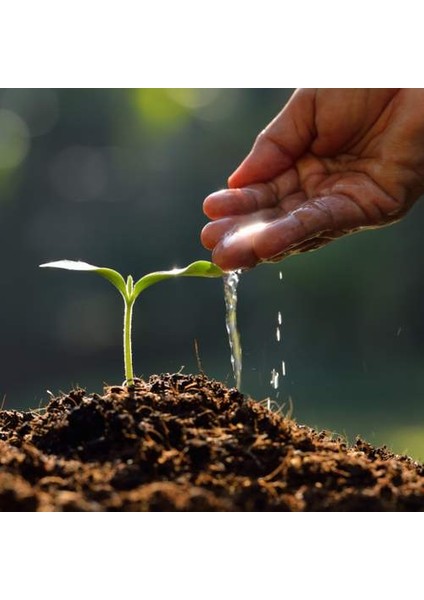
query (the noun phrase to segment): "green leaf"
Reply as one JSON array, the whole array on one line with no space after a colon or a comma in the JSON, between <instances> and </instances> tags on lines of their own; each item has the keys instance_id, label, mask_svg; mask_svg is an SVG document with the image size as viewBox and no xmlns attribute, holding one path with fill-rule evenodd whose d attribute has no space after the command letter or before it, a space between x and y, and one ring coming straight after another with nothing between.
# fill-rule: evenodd
<instances>
[{"instance_id":1,"label":"green leaf","mask_svg":"<svg viewBox=\"0 0 424 600\"><path fill-rule=\"evenodd\" d=\"M126 298L126 283L122 276L115 270L107 268L95 266L82 261L62 260L41 264L40 267L47 267L64 269L68 270L87 271L95 272L102 276L115 286L121 293Z\"/></svg>"},{"instance_id":2,"label":"green leaf","mask_svg":"<svg viewBox=\"0 0 424 600\"><path fill-rule=\"evenodd\" d=\"M217 265L208 261L201 260L193 263L184 268L175 268L169 271L164 271L154 272L146 275L137 281L134 287L133 298L136 299L140 293L150 286L161 281L174 277L185 276L214 278L221 277L225 274Z\"/></svg>"}]
</instances>

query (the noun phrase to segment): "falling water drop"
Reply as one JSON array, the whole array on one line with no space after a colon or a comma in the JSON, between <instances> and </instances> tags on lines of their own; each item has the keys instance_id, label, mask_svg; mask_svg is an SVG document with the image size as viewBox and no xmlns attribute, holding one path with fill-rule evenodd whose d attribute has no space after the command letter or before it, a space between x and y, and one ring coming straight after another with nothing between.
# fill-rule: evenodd
<instances>
[{"instance_id":1,"label":"falling water drop","mask_svg":"<svg viewBox=\"0 0 424 600\"><path fill-rule=\"evenodd\" d=\"M274 390L277 390L279 386L279 374L277 370L273 369L272 368L271 374L271 378L270 383Z\"/></svg>"},{"instance_id":2,"label":"falling water drop","mask_svg":"<svg viewBox=\"0 0 424 600\"><path fill-rule=\"evenodd\" d=\"M277 391L276 393L276 399L279 395L278 387L279 389L279 382L280 374L277 369L272 369L271 374L271 378L270 383L273 389ZM277 314L276 338L276 342L280 343L282 338L281 334L282 316L281 311L278 311ZM281 363L281 375L284 376L286 375L286 369L285 362L284 359ZM283 279L282 271L279 271L279 280Z\"/></svg>"}]
</instances>

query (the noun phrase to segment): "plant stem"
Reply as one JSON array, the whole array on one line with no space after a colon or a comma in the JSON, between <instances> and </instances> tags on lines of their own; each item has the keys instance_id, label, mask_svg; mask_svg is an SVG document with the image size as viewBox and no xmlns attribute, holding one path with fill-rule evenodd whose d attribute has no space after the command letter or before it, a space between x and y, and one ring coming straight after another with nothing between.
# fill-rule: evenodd
<instances>
[{"instance_id":1,"label":"plant stem","mask_svg":"<svg viewBox=\"0 0 424 600\"><path fill-rule=\"evenodd\" d=\"M134 386L134 380L132 360L131 333L132 325L132 313L134 302L135 301L124 298L124 327L123 332L124 354L124 363L126 383L127 386Z\"/></svg>"}]
</instances>

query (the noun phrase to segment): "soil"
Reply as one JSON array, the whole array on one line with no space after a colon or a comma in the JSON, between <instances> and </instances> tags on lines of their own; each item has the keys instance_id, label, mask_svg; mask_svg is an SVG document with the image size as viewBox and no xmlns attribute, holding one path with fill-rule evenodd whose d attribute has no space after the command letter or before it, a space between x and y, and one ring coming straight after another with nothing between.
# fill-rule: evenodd
<instances>
[{"instance_id":1,"label":"soil","mask_svg":"<svg viewBox=\"0 0 424 600\"><path fill-rule=\"evenodd\" d=\"M52 399L43 410L27 412L0 410L0 511L424 511L424 466L405 456L395 456L385 448L375 448L360 439L351 447L341 438L300 425L283 414L271 411L261 404L246 398L240 393L202 375L167 374L151 377L148 381L136 380L134 388L115 386L105 388L104 395L88 394L81 388Z\"/></svg>"}]
</instances>

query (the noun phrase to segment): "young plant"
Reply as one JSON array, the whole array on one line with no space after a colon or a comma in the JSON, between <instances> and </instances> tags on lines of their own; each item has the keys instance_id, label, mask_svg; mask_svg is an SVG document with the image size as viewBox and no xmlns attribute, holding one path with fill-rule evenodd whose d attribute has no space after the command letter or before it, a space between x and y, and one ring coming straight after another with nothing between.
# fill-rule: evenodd
<instances>
[{"instance_id":1,"label":"young plant","mask_svg":"<svg viewBox=\"0 0 424 600\"><path fill-rule=\"evenodd\" d=\"M124 363L126 384L131 387L134 383L134 379L132 359L132 345L131 338L133 305L139 294L155 283L174 277L185 276L215 278L223 276L223 271L216 265L207 261L197 261L184 268L175 268L169 271L160 271L151 273L144 276L135 283L130 274L125 281L121 274L112 269L92 265L81 261L62 260L43 264L39 267L46 267L59 268L68 270L87 271L95 272L105 278L119 290L124 300L124 324L123 331Z\"/></svg>"}]
</instances>

